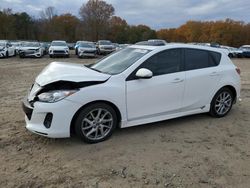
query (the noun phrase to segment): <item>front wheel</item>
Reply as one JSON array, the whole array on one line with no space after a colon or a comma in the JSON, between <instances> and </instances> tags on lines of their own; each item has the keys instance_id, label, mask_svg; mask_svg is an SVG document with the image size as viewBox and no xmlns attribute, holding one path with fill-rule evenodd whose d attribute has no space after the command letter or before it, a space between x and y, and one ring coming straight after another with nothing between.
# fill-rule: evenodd
<instances>
[{"instance_id":1,"label":"front wheel","mask_svg":"<svg viewBox=\"0 0 250 188\"><path fill-rule=\"evenodd\" d=\"M211 103L210 112L211 115L218 118L223 117L227 115L231 109L233 104L233 100L234 98L231 90L227 88L223 88L219 90L214 97Z\"/></svg>"},{"instance_id":2,"label":"front wheel","mask_svg":"<svg viewBox=\"0 0 250 188\"><path fill-rule=\"evenodd\" d=\"M88 143L97 143L105 140L109 138L112 134L114 130L118 123L118 121L116 113L114 109L110 106L105 103L94 103L96 104L92 104L81 110L75 122L75 130L77 135L84 141Z\"/></svg>"}]
</instances>

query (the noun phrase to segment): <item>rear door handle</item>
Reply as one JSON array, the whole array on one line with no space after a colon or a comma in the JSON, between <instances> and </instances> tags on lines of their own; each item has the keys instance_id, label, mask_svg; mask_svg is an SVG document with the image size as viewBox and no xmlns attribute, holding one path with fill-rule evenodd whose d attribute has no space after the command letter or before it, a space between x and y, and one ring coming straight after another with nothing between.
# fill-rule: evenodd
<instances>
[{"instance_id":1,"label":"rear door handle","mask_svg":"<svg viewBox=\"0 0 250 188\"><path fill-rule=\"evenodd\" d=\"M179 83L184 81L185 80L180 78L176 78L171 82L174 83Z\"/></svg>"}]
</instances>

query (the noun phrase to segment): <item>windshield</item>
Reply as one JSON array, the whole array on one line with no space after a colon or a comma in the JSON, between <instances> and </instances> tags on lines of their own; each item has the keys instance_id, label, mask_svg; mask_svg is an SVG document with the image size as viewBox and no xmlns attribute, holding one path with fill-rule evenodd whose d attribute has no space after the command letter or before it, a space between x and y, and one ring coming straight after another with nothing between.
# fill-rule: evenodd
<instances>
[{"instance_id":1,"label":"windshield","mask_svg":"<svg viewBox=\"0 0 250 188\"><path fill-rule=\"evenodd\" d=\"M246 51L250 51L250 47L241 47L242 50Z\"/></svg>"},{"instance_id":2,"label":"windshield","mask_svg":"<svg viewBox=\"0 0 250 188\"><path fill-rule=\"evenodd\" d=\"M90 68L98 71L101 72L113 75L121 73L138 60L151 51L149 50L142 49L136 48L126 48L113 54L93 65Z\"/></svg>"},{"instance_id":3,"label":"windshield","mask_svg":"<svg viewBox=\"0 0 250 188\"><path fill-rule=\"evenodd\" d=\"M41 45L37 42L26 42L21 44L23 45L21 46L26 47L38 47Z\"/></svg>"},{"instance_id":4,"label":"windshield","mask_svg":"<svg viewBox=\"0 0 250 188\"><path fill-rule=\"evenodd\" d=\"M52 41L51 46L67 46L66 42L53 42Z\"/></svg>"},{"instance_id":5,"label":"windshield","mask_svg":"<svg viewBox=\"0 0 250 188\"><path fill-rule=\"evenodd\" d=\"M91 48L96 48L94 44L95 43L80 43L79 47L80 45L80 47Z\"/></svg>"},{"instance_id":6,"label":"windshield","mask_svg":"<svg viewBox=\"0 0 250 188\"><path fill-rule=\"evenodd\" d=\"M99 41L99 44L102 45L111 45L113 44L109 41Z\"/></svg>"}]
</instances>

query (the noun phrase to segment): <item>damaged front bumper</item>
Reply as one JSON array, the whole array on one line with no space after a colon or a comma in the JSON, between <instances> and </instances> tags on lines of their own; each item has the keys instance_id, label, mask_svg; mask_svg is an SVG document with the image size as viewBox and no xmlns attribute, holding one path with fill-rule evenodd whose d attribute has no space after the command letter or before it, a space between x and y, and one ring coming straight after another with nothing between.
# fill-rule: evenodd
<instances>
[{"instance_id":1,"label":"damaged front bumper","mask_svg":"<svg viewBox=\"0 0 250 188\"><path fill-rule=\"evenodd\" d=\"M81 107L76 104L66 99L63 100L58 102L52 103L35 102L32 107L30 103L28 101L26 97L25 98L22 103L22 107L24 112L25 112L25 116L26 128L30 131L36 134L47 137L54 138L63 138L70 137L70 130L71 120L72 120L75 113L75 112ZM69 110L64 110L67 109Z\"/></svg>"}]
</instances>

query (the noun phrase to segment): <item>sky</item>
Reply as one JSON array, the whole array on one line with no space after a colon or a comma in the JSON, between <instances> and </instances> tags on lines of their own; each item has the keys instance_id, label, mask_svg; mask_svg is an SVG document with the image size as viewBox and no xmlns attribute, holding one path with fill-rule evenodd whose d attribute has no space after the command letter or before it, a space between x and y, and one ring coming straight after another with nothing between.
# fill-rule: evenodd
<instances>
[{"instance_id":1,"label":"sky","mask_svg":"<svg viewBox=\"0 0 250 188\"><path fill-rule=\"evenodd\" d=\"M220 20L229 18L246 22L250 22L250 0L138 0L106 0L106 2L113 5L115 9L115 15L119 16L124 19L130 24L135 25L142 24L147 25L155 29L168 28L176 28L183 24L189 20L205 21L212 20ZM26 12L32 16L39 17L41 11L50 6L55 6L57 14L70 13L79 17L79 8L88 0L0 0L0 9L7 8L11 8L15 12Z\"/></svg>"}]
</instances>

